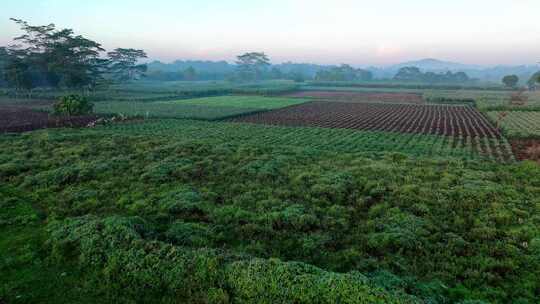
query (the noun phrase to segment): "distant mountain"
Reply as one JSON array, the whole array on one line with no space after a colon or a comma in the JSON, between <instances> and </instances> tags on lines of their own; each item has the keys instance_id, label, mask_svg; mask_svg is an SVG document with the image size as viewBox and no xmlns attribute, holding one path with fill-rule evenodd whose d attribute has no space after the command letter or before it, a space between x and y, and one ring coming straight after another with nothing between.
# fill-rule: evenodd
<instances>
[{"instance_id":1,"label":"distant mountain","mask_svg":"<svg viewBox=\"0 0 540 304\"><path fill-rule=\"evenodd\" d=\"M400 68L411 66L417 67L424 72L430 72L443 73L447 71L456 72L465 72L469 77L486 82L492 82L499 83L504 76L514 74L519 77L521 83L526 83L529 78L536 72L540 70L540 65L504 66L487 67L485 66L465 64L440 60L431 58L414 61L405 62L386 67L373 67L369 68L376 78L392 78Z\"/></svg>"}]
</instances>

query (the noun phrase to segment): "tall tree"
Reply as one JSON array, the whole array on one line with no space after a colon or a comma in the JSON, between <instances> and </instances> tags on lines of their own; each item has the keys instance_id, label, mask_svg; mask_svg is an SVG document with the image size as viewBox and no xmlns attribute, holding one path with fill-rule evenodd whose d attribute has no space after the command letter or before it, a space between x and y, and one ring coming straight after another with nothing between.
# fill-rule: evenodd
<instances>
[{"instance_id":1,"label":"tall tree","mask_svg":"<svg viewBox=\"0 0 540 304\"><path fill-rule=\"evenodd\" d=\"M505 86L511 88L515 88L519 81L519 77L516 75L508 75L503 77L502 82Z\"/></svg>"},{"instance_id":2,"label":"tall tree","mask_svg":"<svg viewBox=\"0 0 540 304\"><path fill-rule=\"evenodd\" d=\"M196 80L197 76L196 70L191 66L190 66L182 72L183 78L183 79L188 81L192 81Z\"/></svg>"},{"instance_id":3,"label":"tall tree","mask_svg":"<svg viewBox=\"0 0 540 304\"><path fill-rule=\"evenodd\" d=\"M397 73L394 77L394 80L403 81L414 81L421 80L423 76L423 74L418 67L402 67Z\"/></svg>"},{"instance_id":4,"label":"tall tree","mask_svg":"<svg viewBox=\"0 0 540 304\"><path fill-rule=\"evenodd\" d=\"M7 47L13 52L18 51L22 55L17 58L22 61L31 68L34 74L39 75L47 85L55 87L90 87L94 85L101 79L101 75L104 67L105 61L100 58L100 53L105 51L100 44L96 42L75 34L72 29L65 29L57 30L54 24L42 26L33 26L22 20L18 19L11 19L20 26L25 33L13 39L21 45Z\"/></svg>"},{"instance_id":5,"label":"tall tree","mask_svg":"<svg viewBox=\"0 0 540 304\"><path fill-rule=\"evenodd\" d=\"M9 60L9 56L7 51L5 47L0 47L0 86L4 86L7 85L6 78L6 67Z\"/></svg>"},{"instance_id":6,"label":"tall tree","mask_svg":"<svg viewBox=\"0 0 540 304\"><path fill-rule=\"evenodd\" d=\"M133 49L118 48L113 51L108 53L108 57L110 61L110 72L115 80L123 82L133 80L139 79L147 70L147 64L138 64L138 61L141 59L147 58L147 54L143 50Z\"/></svg>"},{"instance_id":7,"label":"tall tree","mask_svg":"<svg viewBox=\"0 0 540 304\"><path fill-rule=\"evenodd\" d=\"M237 56L237 62L236 62L240 78L244 80L258 80L262 79L263 74L270 65L270 61L266 54L259 52L250 52L239 56Z\"/></svg>"}]
</instances>

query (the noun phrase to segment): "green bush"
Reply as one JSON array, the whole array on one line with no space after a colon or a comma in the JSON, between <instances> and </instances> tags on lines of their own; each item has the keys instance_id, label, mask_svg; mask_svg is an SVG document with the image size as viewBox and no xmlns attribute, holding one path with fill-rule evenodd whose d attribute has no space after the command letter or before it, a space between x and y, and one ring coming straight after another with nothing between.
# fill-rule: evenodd
<instances>
[{"instance_id":1,"label":"green bush","mask_svg":"<svg viewBox=\"0 0 540 304\"><path fill-rule=\"evenodd\" d=\"M61 97L54 105L54 113L57 115L63 115L72 116L81 115L85 115L89 114L93 112L93 105L86 97L78 95L68 95Z\"/></svg>"}]
</instances>

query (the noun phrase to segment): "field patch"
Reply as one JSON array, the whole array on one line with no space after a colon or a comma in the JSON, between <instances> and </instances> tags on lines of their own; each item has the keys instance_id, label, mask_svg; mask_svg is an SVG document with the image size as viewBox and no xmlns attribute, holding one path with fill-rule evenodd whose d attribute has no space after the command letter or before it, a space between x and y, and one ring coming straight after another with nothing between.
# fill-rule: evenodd
<instances>
[{"instance_id":1,"label":"field patch","mask_svg":"<svg viewBox=\"0 0 540 304\"><path fill-rule=\"evenodd\" d=\"M508 137L519 138L532 138L530 137L540 138L540 112L532 111L510 111L506 112L492 111L487 113L491 120L499 123L501 128Z\"/></svg>"},{"instance_id":2,"label":"field patch","mask_svg":"<svg viewBox=\"0 0 540 304\"><path fill-rule=\"evenodd\" d=\"M248 123L289 126L332 128L373 131L393 132L403 134L418 134L442 136L455 138L454 142L460 142L465 146L470 146L481 155L488 155L497 159L509 160L514 158L508 144L495 127L477 110L468 106L383 104L332 102L325 102L317 101L263 113L257 113L236 118L231 121Z\"/></svg>"},{"instance_id":3,"label":"field patch","mask_svg":"<svg viewBox=\"0 0 540 304\"><path fill-rule=\"evenodd\" d=\"M540 165L540 139L511 139L510 142L515 155L518 160L530 160L538 162Z\"/></svg>"},{"instance_id":4,"label":"field patch","mask_svg":"<svg viewBox=\"0 0 540 304\"><path fill-rule=\"evenodd\" d=\"M92 115L84 116L62 117L53 116L46 112L33 110L27 107L17 106L0 106L0 133L23 132L46 128L71 127L83 127L96 120L98 118Z\"/></svg>"},{"instance_id":5,"label":"field patch","mask_svg":"<svg viewBox=\"0 0 540 304\"><path fill-rule=\"evenodd\" d=\"M405 105L395 104L391 105L381 104L313 102L265 113L260 113L239 118L234 121L244 122L293 126L309 126L395 132L429 134L451 136L465 136L498 138L501 134L481 114L472 107L460 106L430 105Z\"/></svg>"},{"instance_id":6,"label":"field patch","mask_svg":"<svg viewBox=\"0 0 540 304\"><path fill-rule=\"evenodd\" d=\"M288 94L287 97L304 98L312 98L333 101L358 102L378 102L423 104L424 101L421 94L413 93L389 93L367 92L337 91L317 91L304 91Z\"/></svg>"},{"instance_id":7,"label":"field patch","mask_svg":"<svg viewBox=\"0 0 540 304\"><path fill-rule=\"evenodd\" d=\"M254 96L223 96L219 97L202 98L162 102L100 102L95 104L95 109L96 113L105 114L121 114L127 116L135 116L147 118L172 118L191 119L214 120L263 111L301 103L306 101L287 98L262 97Z\"/></svg>"},{"instance_id":8,"label":"field patch","mask_svg":"<svg viewBox=\"0 0 540 304\"><path fill-rule=\"evenodd\" d=\"M504 139L480 138L465 140L455 137L409 133L402 133L331 128L277 126L228 122L210 122L187 120L151 120L141 123L130 123L113 125L98 129L95 132L111 132L111 134L148 135L155 137L177 137L190 141L203 141L212 143L241 144L259 147L273 147L282 146L304 148L342 153L358 153L373 152L377 153L392 152L397 152L415 156L429 156L435 158L487 159L498 161L505 161L512 160L512 153L509 145Z\"/></svg>"},{"instance_id":9,"label":"field patch","mask_svg":"<svg viewBox=\"0 0 540 304\"><path fill-rule=\"evenodd\" d=\"M289 98L252 96L220 96L216 97L201 98L172 101L160 102L160 104L190 105L198 106L217 107L230 107L250 109L275 109L303 103L306 100Z\"/></svg>"}]
</instances>

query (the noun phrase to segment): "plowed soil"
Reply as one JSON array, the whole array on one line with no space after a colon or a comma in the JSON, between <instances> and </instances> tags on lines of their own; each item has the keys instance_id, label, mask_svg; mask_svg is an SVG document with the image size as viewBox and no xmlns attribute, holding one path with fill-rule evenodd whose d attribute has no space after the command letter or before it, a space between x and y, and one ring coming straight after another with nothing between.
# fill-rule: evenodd
<instances>
[{"instance_id":1,"label":"plowed soil","mask_svg":"<svg viewBox=\"0 0 540 304\"><path fill-rule=\"evenodd\" d=\"M275 125L296 126L308 126L332 128L339 128L394 132L428 134L451 136L501 138L500 134L483 115L473 108L468 106L428 105L384 104L329 102L317 101L289 107L268 112L258 113L237 118L232 121Z\"/></svg>"},{"instance_id":2,"label":"plowed soil","mask_svg":"<svg viewBox=\"0 0 540 304\"><path fill-rule=\"evenodd\" d=\"M81 127L86 126L97 119L97 116L91 116L57 117L45 112L33 110L27 107L21 106L0 106L0 133L14 133L23 132L46 128L71 127Z\"/></svg>"},{"instance_id":3,"label":"plowed soil","mask_svg":"<svg viewBox=\"0 0 540 304\"><path fill-rule=\"evenodd\" d=\"M540 165L540 139L518 139L510 141L513 151L515 155L518 160L532 160L538 162Z\"/></svg>"}]
</instances>

